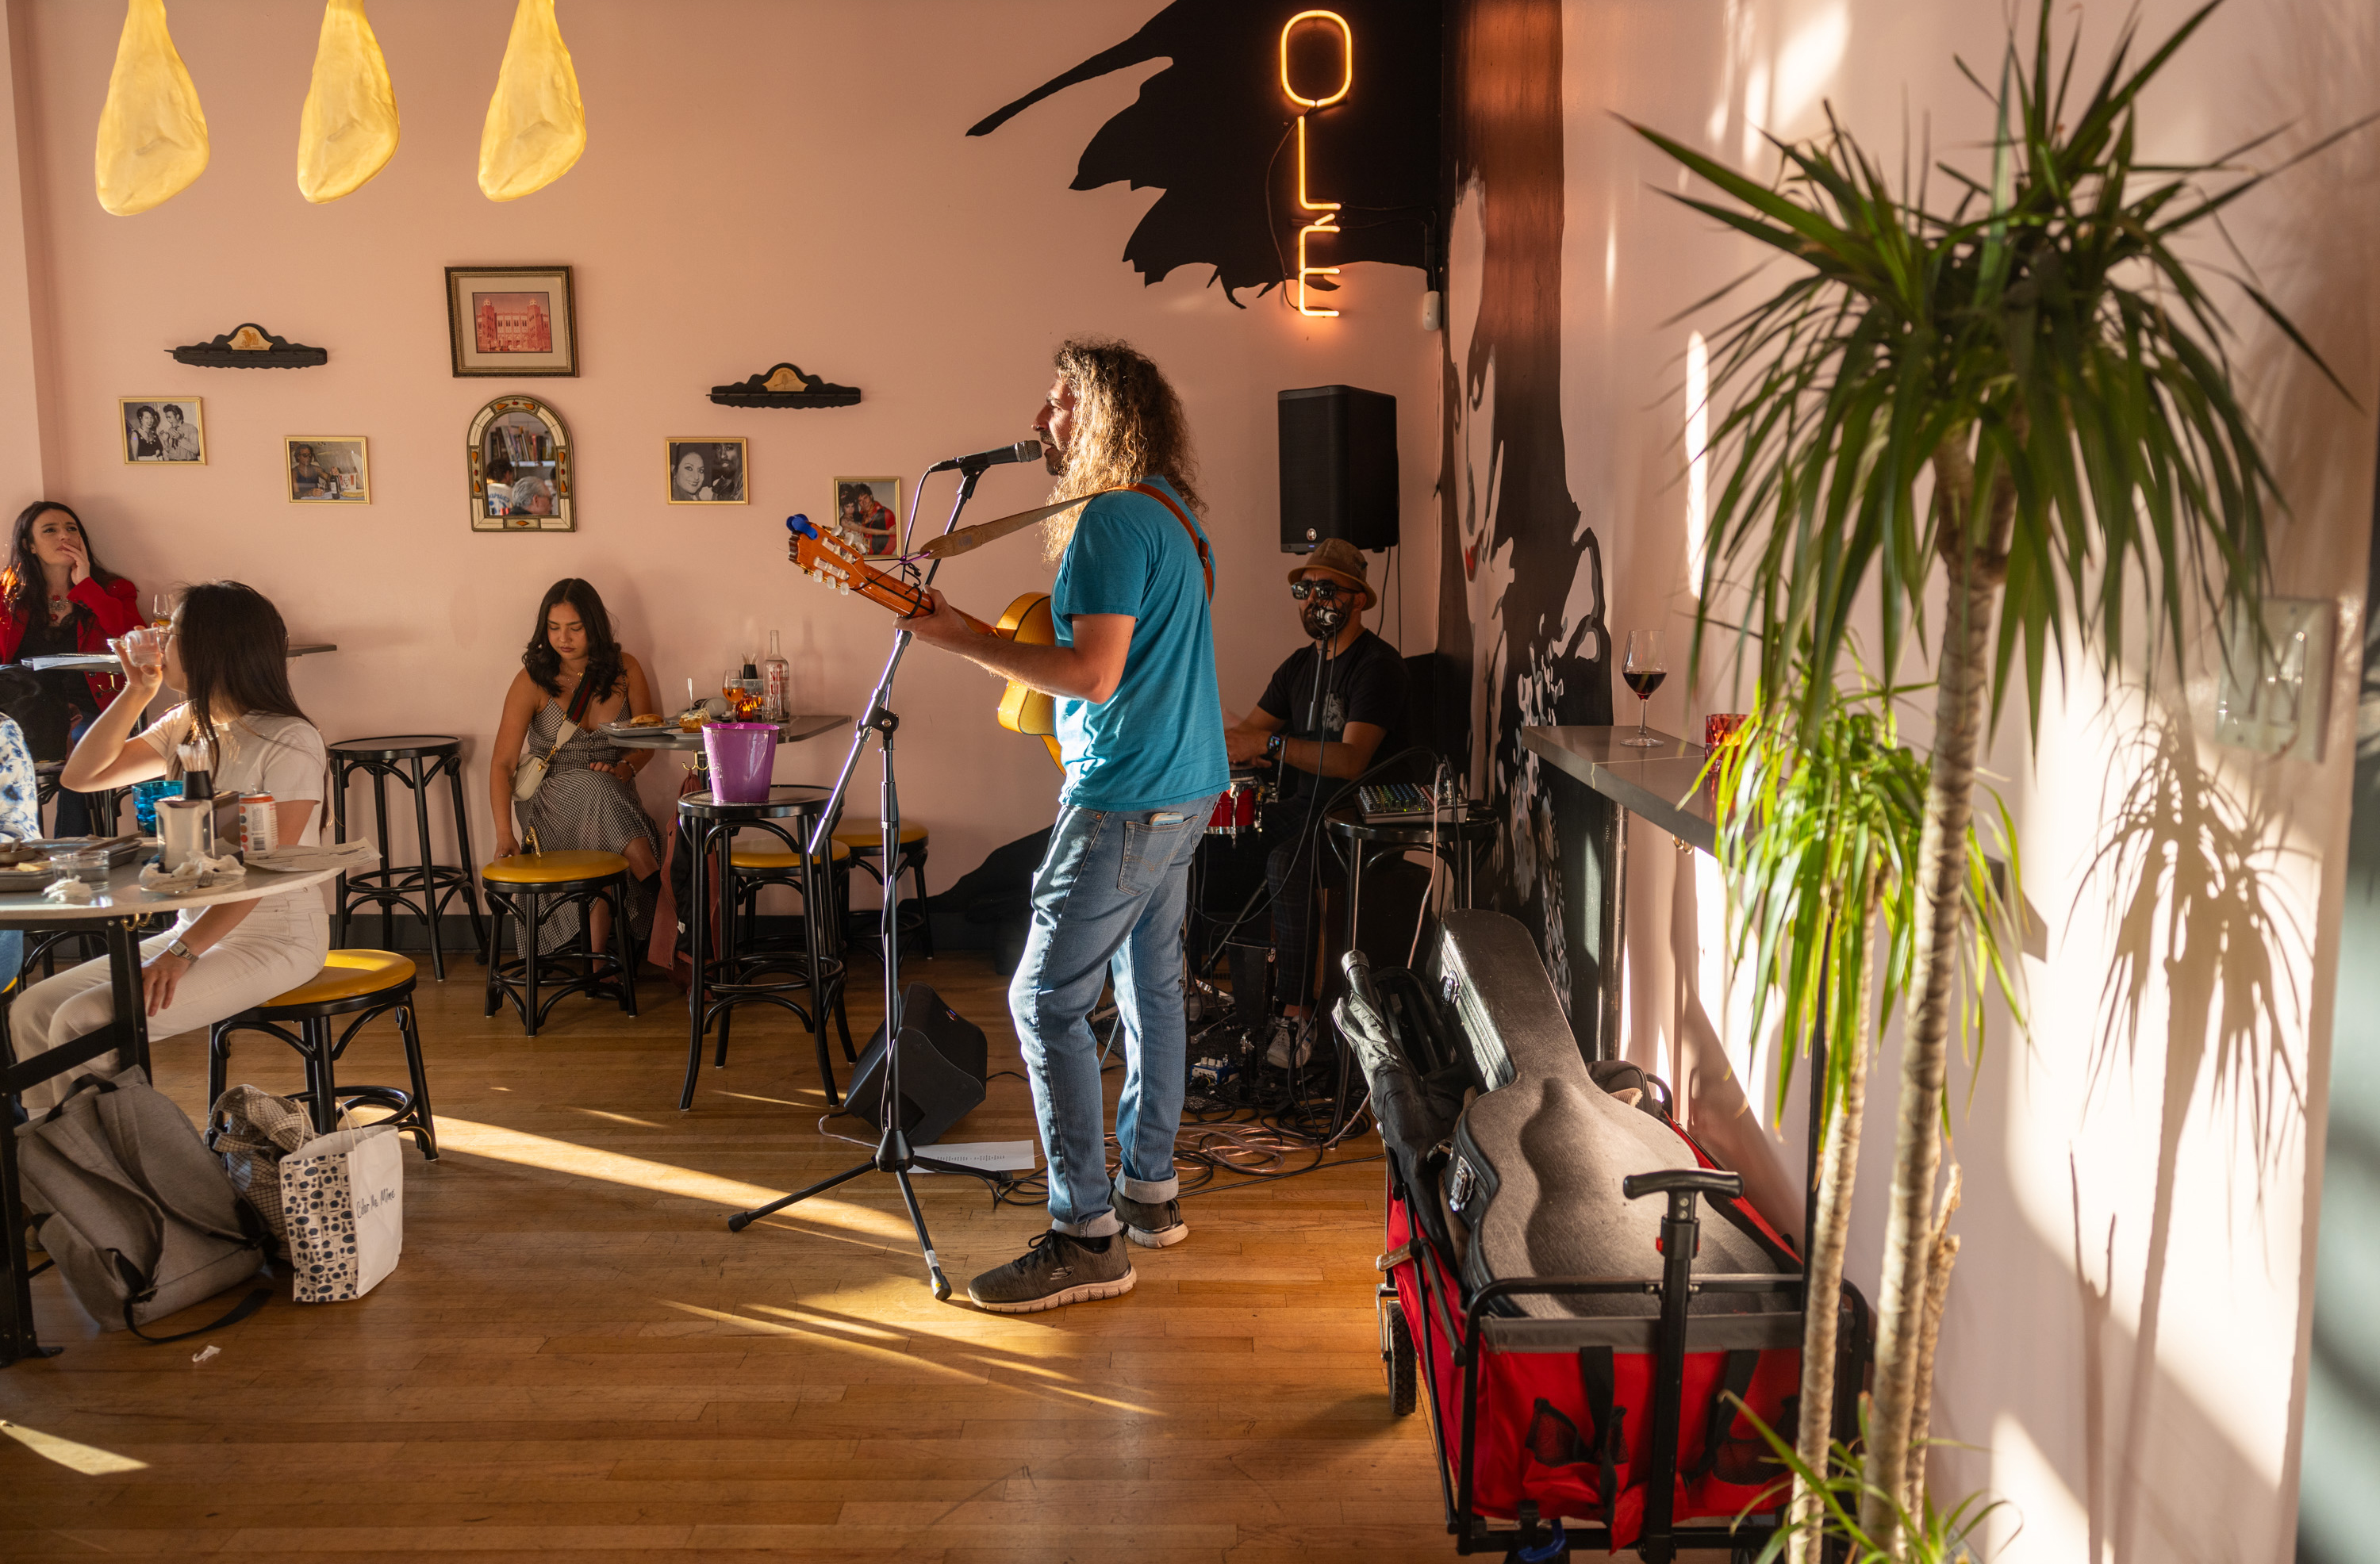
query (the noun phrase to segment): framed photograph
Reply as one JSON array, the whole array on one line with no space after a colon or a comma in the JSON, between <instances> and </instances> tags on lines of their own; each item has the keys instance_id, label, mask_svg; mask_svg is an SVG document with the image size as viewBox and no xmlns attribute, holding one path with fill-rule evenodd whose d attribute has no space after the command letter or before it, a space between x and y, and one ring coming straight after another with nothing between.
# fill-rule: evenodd
<instances>
[{"instance_id":1,"label":"framed photograph","mask_svg":"<svg viewBox=\"0 0 2380 1564\"><path fill-rule=\"evenodd\" d=\"M206 459L200 399L160 396L118 398L125 464L161 463L204 464Z\"/></svg>"},{"instance_id":2,"label":"framed photograph","mask_svg":"<svg viewBox=\"0 0 2380 1564\"><path fill-rule=\"evenodd\" d=\"M578 372L572 271L569 266L446 267L445 273L454 376L576 376Z\"/></svg>"},{"instance_id":3,"label":"framed photograph","mask_svg":"<svg viewBox=\"0 0 2380 1564\"><path fill-rule=\"evenodd\" d=\"M365 437L285 437L289 502L307 503L369 503L370 499Z\"/></svg>"},{"instance_id":4,"label":"framed photograph","mask_svg":"<svg viewBox=\"0 0 2380 1564\"><path fill-rule=\"evenodd\" d=\"M672 437L665 441L665 496L670 504L741 504L749 503L746 439L736 438Z\"/></svg>"},{"instance_id":5,"label":"framed photograph","mask_svg":"<svg viewBox=\"0 0 2380 1564\"><path fill-rule=\"evenodd\" d=\"M889 555L897 551L902 516L900 496L901 479L897 477L838 477L832 479L832 515L838 530L869 555Z\"/></svg>"},{"instance_id":6,"label":"framed photograph","mask_svg":"<svg viewBox=\"0 0 2380 1564\"><path fill-rule=\"evenodd\" d=\"M480 410L469 427L468 451L469 509L474 531L574 531L570 440L560 416L539 398L512 394L495 398Z\"/></svg>"}]
</instances>

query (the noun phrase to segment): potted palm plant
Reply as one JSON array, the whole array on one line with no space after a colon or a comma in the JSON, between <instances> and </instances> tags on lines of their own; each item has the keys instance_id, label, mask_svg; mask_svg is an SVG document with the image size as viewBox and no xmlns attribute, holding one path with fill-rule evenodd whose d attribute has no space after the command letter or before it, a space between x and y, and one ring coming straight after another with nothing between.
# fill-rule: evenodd
<instances>
[{"instance_id":1,"label":"potted palm plant","mask_svg":"<svg viewBox=\"0 0 2380 1564\"><path fill-rule=\"evenodd\" d=\"M1793 1564L1815 1558L1826 1519L1836 1390L1837 1328L1875 1015L1890 1012L1908 988L1921 903L1918 893L1927 762L1900 744L1893 702L1908 691L1872 687L1836 693L1799 726L1761 709L1714 758L1720 825L1718 847L1730 894L1729 956L1753 981L1751 1028L1758 1036L1774 1001L1785 1039L1808 1042L1822 1065L1808 1088L1819 1097L1818 1177L1809 1231L1805 1235L1805 1326L1789 1524ZM1963 898L1974 940L1970 973L1995 976L2013 1011L2017 1006L2008 937L2017 929L2007 909L2022 904L2012 837L2000 812L2006 867L1997 875L1976 830L1968 831ZM1776 1077L1780 1116L1795 1069L1790 1049ZM1958 1009L1965 1031L1979 1018L1979 995L1970 987Z\"/></svg>"},{"instance_id":2,"label":"potted palm plant","mask_svg":"<svg viewBox=\"0 0 2380 1564\"><path fill-rule=\"evenodd\" d=\"M1900 188L1840 124L1810 143L1779 143L1782 176L1772 188L1645 126L1636 130L1723 196L1679 198L1793 264L1789 281L1730 321L1713 350L1712 396L1723 414L1708 446L1719 469L1702 601L1742 586L1764 709L1801 727L1823 714L1858 605L1872 600L1882 616L1881 668L1889 679L1911 647L1932 656L1936 703L1914 885L1915 915L1860 1530L1888 1558L1905 1557L1894 1496L1912 1492L1919 1360L1941 1150L1943 1091L1962 943L1970 937L1966 845L1985 731L2019 677L2036 725L2048 651L2075 641L2109 665L2123 648L2127 603L2146 602L2153 633L2180 669L2189 614L2252 612L2268 570L2266 521L2278 491L2232 383L2227 321L2177 244L2275 172L2238 172L2229 162L2143 166L2136 156L2140 93L2216 9L2207 4L2136 64L2129 24L2104 71L2075 85L2076 43L2058 59L2044 4L2029 51L2011 39L1998 75L1990 163L1981 178L1941 166L1960 195L1947 212L1931 208L1925 176ZM2245 296L2319 366L2312 347L2264 294L2248 285ZM1946 595L1939 625L1927 626L1925 602L1938 576Z\"/></svg>"}]
</instances>

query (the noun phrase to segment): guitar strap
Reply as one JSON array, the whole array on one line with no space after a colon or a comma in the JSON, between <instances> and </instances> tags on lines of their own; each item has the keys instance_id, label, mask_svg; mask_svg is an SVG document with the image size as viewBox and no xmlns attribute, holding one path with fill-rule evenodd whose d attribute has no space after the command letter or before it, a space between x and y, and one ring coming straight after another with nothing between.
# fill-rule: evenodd
<instances>
[{"instance_id":1,"label":"guitar strap","mask_svg":"<svg viewBox=\"0 0 2380 1564\"><path fill-rule=\"evenodd\" d=\"M1128 491L1138 493L1156 499L1165 505L1181 523L1192 541L1204 573L1207 598L1211 602L1213 588L1212 566L1207 543L1184 510L1160 490L1149 484L1136 484L1128 487Z\"/></svg>"}]
</instances>

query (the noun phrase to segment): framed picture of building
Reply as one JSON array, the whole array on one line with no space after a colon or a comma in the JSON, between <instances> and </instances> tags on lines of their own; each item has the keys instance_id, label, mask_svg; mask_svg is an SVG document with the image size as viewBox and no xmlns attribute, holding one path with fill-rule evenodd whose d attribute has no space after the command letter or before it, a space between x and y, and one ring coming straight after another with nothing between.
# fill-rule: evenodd
<instances>
[{"instance_id":1,"label":"framed picture of building","mask_svg":"<svg viewBox=\"0 0 2380 1564\"><path fill-rule=\"evenodd\" d=\"M455 376L575 376L578 373L572 267L561 266L445 267L453 370Z\"/></svg>"},{"instance_id":2,"label":"framed picture of building","mask_svg":"<svg viewBox=\"0 0 2380 1564\"><path fill-rule=\"evenodd\" d=\"M467 452L469 512L474 531L569 531L575 529L570 439L559 414L540 399L519 394L496 397L480 410L469 427Z\"/></svg>"}]
</instances>

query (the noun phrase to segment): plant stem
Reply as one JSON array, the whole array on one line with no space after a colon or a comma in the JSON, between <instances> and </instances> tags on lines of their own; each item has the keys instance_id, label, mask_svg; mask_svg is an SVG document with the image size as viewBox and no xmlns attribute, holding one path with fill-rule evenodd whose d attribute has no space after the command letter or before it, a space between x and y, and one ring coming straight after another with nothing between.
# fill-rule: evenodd
<instances>
[{"instance_id":1,"label":"plant stem","mask_svg":"<svg viewBox=\"0 0 2380 1564\"><path fill-rule=\"evenodd\" d=\"M1935 1356L1951 1270L1960 1246L1960 1238L1948 1232L1949 1222L1961 1203L1961 1171L1953 1163L1939 1215L1932 1229L1924 1315L1920 1331L1915 1400L1912 1416L1908 1464L1902 1487L1904 1507L1912 1516L1922 1515L1926 1444L1929 1435Z\"/></svg>"},{"instance_id":2,"label":"plant stem","mask_svg":"<svg viewBox=\"0 0 2380 1564\"><path fill-rule=\"evenodd\" d=\"M1993 482L1987 536L1978 538L1971 523L1974 471L1963 430L1940 445L1934 458L1937 549L1947 564L1949 600L1937 666L1937 707L1918 870L1921 913L1915 931L1912 988L1903 1049L1881 1294L1868 1469L1882 1477L1869 1485L1861 1503L1861 1527L1885 1558L1905 1558L1893 1480L1907 1469L1940 1143L1942 1097L1965 913L1963 889L1973 782L1985 717L1992 613L2003 583L2016 495L2005 470Z\"/></svg>"},{"instance_id":3,"label":"plant stem","mask_svg":"<svg viewBox=\"0 0 2380 1564\"><path fill-rule=\"evenodd\" d=\"M1826 1473L1830 1453L1839 1315L1864 1103L1874 970L1866 952L1881 896L1881 879L1872 875L1860 902L1863 915L1847 938L1862 952L1855 1029L1851 1055L1840 1061L1841 1084L1831 1112L1827 1116L1815 1221L1805 1242L1804 1336L1796 1451L1808 1472ZM1824 1508L1819 1495L1796 1475L1790 1523L1796 1531L1789 1545L1789 1564L1812 1564L1822 1556ZM1825 1080L1814 1077L1810 1089L1823 1092Z\"/></svg>"}]
</instances>

